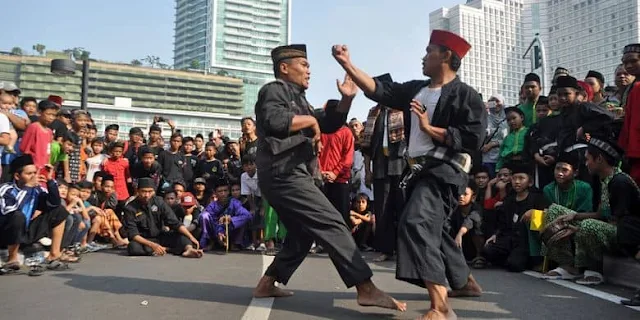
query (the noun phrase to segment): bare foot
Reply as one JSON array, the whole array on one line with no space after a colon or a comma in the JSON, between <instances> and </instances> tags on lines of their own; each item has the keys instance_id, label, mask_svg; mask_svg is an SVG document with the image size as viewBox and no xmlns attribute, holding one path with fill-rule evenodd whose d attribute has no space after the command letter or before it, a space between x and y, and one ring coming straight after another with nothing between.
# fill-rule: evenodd
<instances>
[{"instance_id":1,"label":"bare foot","mask_svg":"<svg viewBox=\"0 0 640 320\"><path fill-rule=\"evenodd\" d=\"M457 316L453 310L450 310L446 313L441 312L433 309L430 309L426 314L417 318L416 320L457 320Z\"/></svg>"},{"instance_id":2,"label":"bare foot","mask_svg":"<svg viewBox=\"0 0 640 320\"><path fill-rule=\"evenodd\" d=\"M475 280L472 275L470 275L467 283L463 288L455 290L448 291L448 297L480 297L482 294L482 289L480 286Z\"/></svg>"},{"instance_id":3,"label":"bare foot","mask_svg":"<svg viewBox=\"0 0 640 320\"><path fill-rule=\"evenodd\" d=\"M189 248L183 252L182 255L183 257L190 258L198 258L202 257L202 256L198 250L191 248Z\"/></svg>"},{"instance_id":4,"label":"bare foot","mask_svg":"<svg viewBox=\"0 0 640 320\"><path fill-rule=\"evenodd\" d=\"M372 283L369 285L363 286L363 288L358 288L358 294L357 301L359 305L367 307L373 306L378 307L396 310L403 312L406 311L407 306L406 303L398 301L376 287Z\"/></svg>"},{"instance_id":5,"label":"bare foot","mask_svg":"<svg viewBox=\"0 0 640 320\"><path fill-rule=\"evenodd\" d=\"M293 296L294 293L292 291L284 290L275 286L275 279L267 276L263 276L260 280L257 286L253 292L253 297L257 298L276 297L274 298L282 297L286 297Z\"/></svg>"}]
</instances>

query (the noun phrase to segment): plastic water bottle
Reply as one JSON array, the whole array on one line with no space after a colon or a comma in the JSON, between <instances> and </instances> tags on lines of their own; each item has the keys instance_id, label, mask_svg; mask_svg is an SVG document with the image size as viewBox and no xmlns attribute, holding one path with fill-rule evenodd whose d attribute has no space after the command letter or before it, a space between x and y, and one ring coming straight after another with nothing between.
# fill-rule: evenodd
<instances>
[{"instance_id":1,"label":"plastic water bottle","mask_svg":"<svg viewBox=\"0 0 640 320\"><path fill-rule=\"evenodd\" d=\"M33 266L42 264L45 260L46 259L44 251L38 251L29 257L25 259L24 264L28 266Z\"/></svg>"}]
</instances>

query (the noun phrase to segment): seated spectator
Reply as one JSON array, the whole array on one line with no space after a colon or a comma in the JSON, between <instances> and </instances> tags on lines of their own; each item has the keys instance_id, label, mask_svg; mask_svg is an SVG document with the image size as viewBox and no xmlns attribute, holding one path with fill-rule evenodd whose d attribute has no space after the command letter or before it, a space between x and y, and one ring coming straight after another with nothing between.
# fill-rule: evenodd
<instances>
[{"instance_id":1,"label":"seated spectator","mask_svg":"<svg viewBox=\"0 0 640 320\"><path fill-rule=\"evenodd\" d=\"M241 202L236 199L230 197L229 190L229 185L227 181L222 181L216 186L215 190L218 200L211 203L200 216L202 229L202 233L200 241L200 246L206 250L212 249L216 242L224 249L225 243L228 239L230 250L233 244L233 250L242 248L244 233L246 224L251 220L251 214L242 206ZM225 225L228 225L229 233L229 239L226 238Z\"/></svg>"},{"instance_id":2,"label":"seated spectator","mask_svg":"<svg viewBox=\"0 0 640 320\"><path fill-rule=\"evenodd\" d=\"M451 216L451 227L450 234L455 240L458 247L463 249L466 260L472 262L472 266L478 268L483 268L486 263L480 254L484 243L484 238L482 230L482 221L480 208L475 202L476 193L477 187L473 179L469 179L468 183L465 189L465 193L460 196L459 205Z\"/></svg>"},{"instance_id":3,"label":"seated spectator","mask_svg":"<svg viewBox=\"0 0 640 320\"><path fill-rule=\"evenodd\" d=\"M86 248L87 244L87 236L89 229L90 231L91 223L89 213L83 201L80 196L80 187L76 184L69 184L65 204L66 209L71 214L68 216L72 217L73 223L76 227L70 229L70 239L67 245L82 252L89 252ZM69 252L65 252L70 255L75 254L76 250Z\"/></svg>"},{"instance_id":4,"label":"seated spectator","mask_svg":"<svg viewBox=\"0 0 640 320\"><path fill-rule=\"evenodd\" d=\"M486 188L483 206L483 234L487 235L491 235L495 233L497 226L497 218L496 207L501 206L508 193L511 192L511 169L505 167L500 169L497 174L496 177L490 180Z\"/></svg>"},{"instance_id":5,"label":"seated spectator","mask_svg":"<svg viewBox=\"0 0 640 320\"><path fill-rule=\"evenodd\" d=\"M201 258L203 254L198 245L198 241L177 218L167 203L155 195L155 182L149 178L141 178L138 182L137 196L125 208L125 218L128 237L130 242L127 248L129 256L164 256L167 252L189 258Z\"/></svg>"},{"instance_id":6,"label":"seated spectator","mask_svg":"<svg viewBox=\"0 0 640 320\"><path fill-rule=\"evenodd\" d=\"M524 160L524 146L525 138L527 135L528 129L524 125L525 114L519 107L510 107L505 109L507 119L507 123L509 127L509 132L500 147L499 158L496 164L496 170L501 169L505 163L513 161L520 161Z\"/></svg>"},{"instance_id":7,"label":"seated spectator","mask_svg":"<svg viewBox=\"0 0 640 320\"><path fill-rule=\"evenodd\" d=\"M182 209L179 215L176 211L176 217L181 221L188 231L192 233L196 239L199 239L201 234L201 229L199 225L199 218L201 211L199 207L198 203L194 195L189 192L187 192L182 195L181 204Z\"/></svg>"},{"instance_id":8,"label":"seated spectator","mask_svg":"<svg viewBox=\"0 0 640 320\"><path fill-rule=\"evenodd\" d=\"M85 242L86 246L80 248L80 252L94 252L108 248L106 245L98 244L94 241L96 235L100 234L101 230L106 230L108 239L115 239L113 232L109 233L111 228L108 222L105 218L105 214L103 210L93 205L96 201L93 195L93 183L87 181L83 181L78 184L80 191L80 197L83 202L84 206L88 213L90 218L89 228Z\"/></svg>"},{"instance_id":9,"label":"seated spectator","mask_svg":"<svg viewBox=\"0 0 640 320\"><path fill-rule=\"evenodd\" d=\"M198 202L200 208L201 206L201 211L204 210L204 207L208 206L211 201L211 192L207 190L206 185L206 180L203 178L195 178L194 181L194 190L193 194Z\"/></svg>"},{"instance_id":10,"label":"seated spectator","mask_svg":"<svg viewBox=\"0 0 640 320\"><path fill-rule=\"evenodd\" d=\"M115 191L114 178L111 174L106 173L102 175L102 182L100 188L96 195L96 201L93 205L101 210L98 212L99 216L97 217L98 221L93 221L94 226L100 226L100 236L109 240L116 247L124 247L129 243L121 236L120 231L123 226L116 212L116 209L118 202Z\"/></svg>"},{"instance_id":11,"label":"seated spectator","mask_svg":"<svg viewBox=\"0 0 640 320\"><path fill-rule=\"evenodd\" d=\"M49 269L60 270L66 267L65 261L70 258L62 253L61 246L66 220L68 213L62 205L57 185L52 178L54 172L49 170L49 176L39 175L31 155L23 155L15 159L12 163L10 169L13 174L13 181L0 185L0 231L0 246L8 246L8 261L2 268L2 272L16 272L20 267L18 255L21 244L32 244L46 236L50 237L51 243L49 255L46 259L44 265ZM48 192L44 191L39 185L46 182Z\"/></svg>"},{"instance_id":12,"label":"seated spectator","mask_svg":"<svg viewBox=\"0 0 640 320\"><path fill-rule=\"evenodd\" d=\"M359 193L353 200L352 210L350 210L350 221L352 226L352 233L358 247L363 251L372 251L373 249L367 245L367 243L372 233L373 225L373 218L370 210L368 210L369 206L369 199L367 195L363 193Z\"/></svg>"},{"instance_id":13,"label":"seated spectator","mask_svg":"<svg viewBox=\"0 0 640 320\"><path fill-rule=\"evenodd\" d=\"M548 202L562 206L562 208L553 207L546 210L543 219L543 225L548 225L561 216L573 212L592 212L593 205L592 196L593 193L590 185L583 181L575 179L579 165L579 160L573 153L561 153L556 162L554 173L555 181L544 187L543 194ZM547 257L552 261L558 263L559 267L552 270L545 274L546 279L558 279L571 280L579 276L579 271L575 267L574 261L573 246L569 238L557 242L551 247L542 246L542 255Z\"/></svg>"},{"instance_id":14,"label":"seated spectator","mask_svg":"<svg viewBox=\"0 0 640 320\"><path fill-rule=\"evenodd\" d=\"M529 224L522 221L522 216L530 209L544 210L547 206L547 202L541 194L529 191L533 184L531 172L531 168L526 163L511 163L510 167L512 171L511 182L512 187L515 192L508 194L503 203L497 210L497 232L487 239L482 255L486 260L494 265L506 267L509 271L520 272L529 268L539 262L539 251L529 247Z\"/></svg>"}]
</instances>

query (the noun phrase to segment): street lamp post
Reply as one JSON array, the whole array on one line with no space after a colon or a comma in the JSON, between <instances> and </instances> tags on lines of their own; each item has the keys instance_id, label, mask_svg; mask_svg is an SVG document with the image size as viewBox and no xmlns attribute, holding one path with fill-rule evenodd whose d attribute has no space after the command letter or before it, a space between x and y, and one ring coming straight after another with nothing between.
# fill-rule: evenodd
<instances>
[{"instance_id":1,"label":"street lamp post","mask_svg":"<svg viewBox=\"0 0 640 320\"><path fill-rule=\"evenodd\" d=\"M53 74L64 75L70 75L74 74L77 69L77 65L73 60L69 59L53 59L51 62L51 71ZM88 93L89 71L89 60L84 58L82 65L82 70L81 68L82 75L81 98L81 109L86 111L87 107Z\"/></svg>"}]
</instances>

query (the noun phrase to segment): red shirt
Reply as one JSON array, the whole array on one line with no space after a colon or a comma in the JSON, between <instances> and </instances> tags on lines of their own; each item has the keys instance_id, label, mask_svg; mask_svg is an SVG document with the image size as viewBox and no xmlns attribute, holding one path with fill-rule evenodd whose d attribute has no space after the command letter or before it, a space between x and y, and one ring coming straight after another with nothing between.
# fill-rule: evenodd
<instances>
[{"instance_id":1,"label":"red shirt","mask_svg":"<svg viewBox=\"0 0 640 320\"><path fill-rule=\"evenodd\" d=\"M23 154L27 154L32 156L35 165L40 168L49 163L51 150L50 145L53 140L53 133L51 129L44 127L38 122L29 124L23 136L20 146L20 150Z\"/></svg>"},{"instance_id":2,"label":"red shirt","mask_svg":"<svg viewBox=\"0 0 640 320\"><path fill-rule=\"evenodd\" d=\"M627 98L626 105L623 106L625 111L624 124L619 136L618 144L625 152L625 156L629 158L640 158L640 82L635 82Z\"/></svg>"},{"instance_id":3,"label":"red shirt","mask_svg":"<svg viewBox=\"0 0 640 320\"><path fill-rule=\"evenodd\" d=\"M128 159L122 157L117 159L114 159L110 157L105 160L103 164L103 171L104 171L114 176L114 185L118 201L128 200L129 196L129 192L127 186L127 181L130 177L129 163Z\"/></svg>"},{"instance_id":4,"label":"red shirt","mask_svg":"<svg viewBox=\"0 0 640 320\"><path fill-rule=\"evenodd\" d=\"M319 162L321 171L329 171L334 173L337 177L334 183L348 183L351 177L351 169L353 164L354 146L354 138L351 131L348 127L344 126L334 133L328 134L323 133L321 136L321 140L323 148L319 156Z\"/></svg>"}]
</instances>

